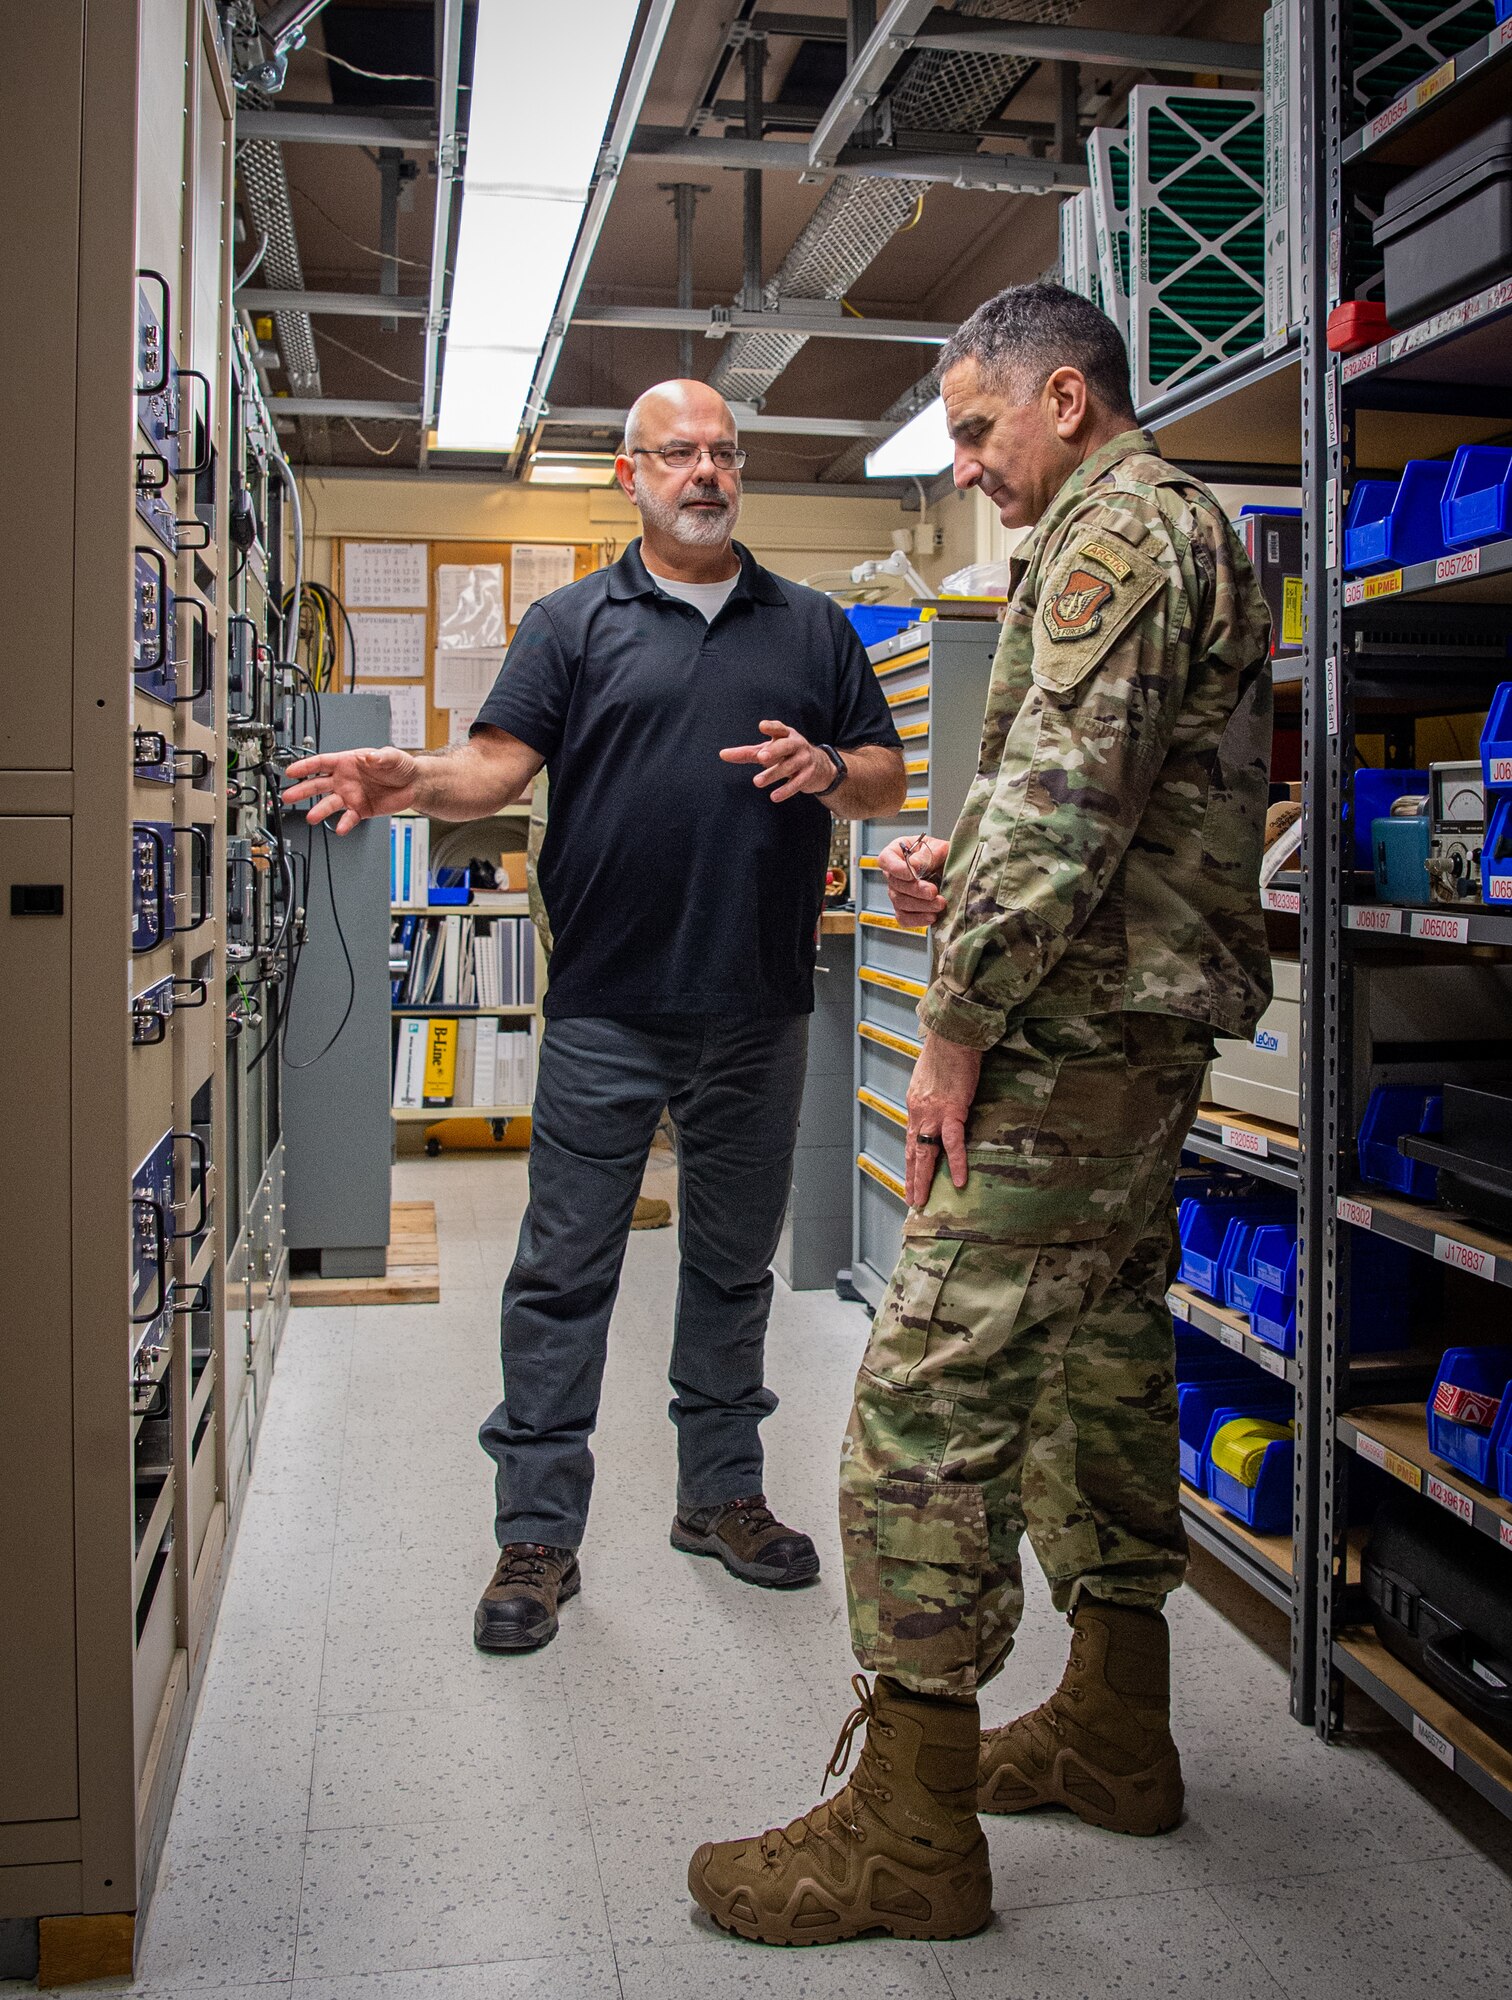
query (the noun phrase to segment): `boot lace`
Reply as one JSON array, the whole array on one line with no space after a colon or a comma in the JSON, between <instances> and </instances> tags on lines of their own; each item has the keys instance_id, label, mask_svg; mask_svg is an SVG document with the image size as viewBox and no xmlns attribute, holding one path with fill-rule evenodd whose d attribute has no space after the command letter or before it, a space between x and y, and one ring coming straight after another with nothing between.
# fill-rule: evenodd
<instances>
[{"instance_id":1,"label":"boot lace","mask_svg":"<svg viewBox=\"0 0 1512 2000\"><path fill-rule=\"evenodd\" d=\"M501 1550L494 1581L497 1586L512 1584L530 1584L538 1582L547 1575L549 1569L556 1566L556 1552L545 1545L515 1544Z\"/></svg>"},{"instance_id":2,"label":"boot lace","mask_svg":"<svg viewBox=\"0 0 1512 2000\"><path fill-rule=\"evenodd\" d=\"M806 1838L826 1836L832 1824L856 1840L865 1839L859 1808L864 1798L884 1804L892 1799L891 1790L873 1780L892 1771L892 1761L882 1754L873 1737L892 1739L897 1731L878 1714L875 1693L860 1673L851 1678L858 1705L844 1720L833 1751L825 1769L821 1793L827 1790L830 1779L845 1776L859 1730L867 1728L860 1759L842 1791L832 1799L823 1799L810 1813L782 1828L770 1829L762 1836L761 1846L768 1863L775 1863L780 1854L780 1842L799 1847Z\"/></svg>"}]
</instances>

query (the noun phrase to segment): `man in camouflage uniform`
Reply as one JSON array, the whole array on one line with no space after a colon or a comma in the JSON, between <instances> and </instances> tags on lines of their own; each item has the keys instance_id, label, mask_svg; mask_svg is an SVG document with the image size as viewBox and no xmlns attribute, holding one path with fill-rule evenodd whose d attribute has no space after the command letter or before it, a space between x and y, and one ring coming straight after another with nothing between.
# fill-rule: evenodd
<instances>
[{"instance_id":1,"label":"man in camouflage uniform","mask_svg":"<svg viewBox=\"0 0 1512 2000\"><path fill-rule=\"evenodd\" d=\"M841 1467L841 1520L854 1652L876 1677L841 1737L868 1726L859 1767L841 1794L782 1830L698 1850L689 1873L691 1893L725 1927L775 1943L828 1941L878 1929L913 1938L965 1935L990 1915L991 1876L977 1813L1058 1804L1101 1826L1148 1835L1175 1825L1183 1802L1179 1760L1169 1729L1169 1645L1161 1604L1183 1578L1172 1327L1164 1295L1174 1264L1172 1181L1216 1034L1248 1037L1269 996L1269 966L1258 892L1272 724L1267 608L1237 539L1207 488L1160 458L1134 422L1123 339L1095 306L1055 285L1000 293L961 327L941 359L958 486L980 485L1009 527L1038 523L1021 549L988 697L979 771L951 841L894 842L880 858L900 921L937 927L933 980L919 1008L925 1042L909 1091L905 1243L860 1371ZM1003 1667L1023 1605L1019 1544L1025 1526L1073 1636L1066 1676L1049 1703L979 1741L976 1690Z\"/></svg>"}]
</instances>

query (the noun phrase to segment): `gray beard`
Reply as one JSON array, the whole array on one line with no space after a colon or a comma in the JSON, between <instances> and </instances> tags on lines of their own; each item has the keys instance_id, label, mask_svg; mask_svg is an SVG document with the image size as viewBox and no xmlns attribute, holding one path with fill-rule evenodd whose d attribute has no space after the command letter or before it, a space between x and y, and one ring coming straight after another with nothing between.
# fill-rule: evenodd
<instances>
[{"instance_id":1,"label":"gray beard","mask_svg":"<svg viewBox=\"0 0 1512 2000\"><path fill-rule=\"evenodd\" d=\"M634 484L635 502L642 519L684 545L704 547L717 546L731 538L738 521L740 509L739 501L727 504L725 511L718 514L705 514L687 509L676 503L668 503L650 491L637 470ZM690 490L690 497L705 497L710 492L719 490L695 487Z\"/></svg>"}]
</instances>

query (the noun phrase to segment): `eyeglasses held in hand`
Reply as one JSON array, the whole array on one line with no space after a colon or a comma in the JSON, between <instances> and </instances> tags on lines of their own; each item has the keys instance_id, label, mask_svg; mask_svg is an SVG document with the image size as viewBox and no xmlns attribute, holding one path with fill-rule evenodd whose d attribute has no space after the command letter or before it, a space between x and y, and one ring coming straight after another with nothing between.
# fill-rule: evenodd
<instances>
[{"instance_id":1,"label":"eyeglasses held in hand","mask_svg":"<svg viewBox=\"0 0 1512 2000\"><path fill-rule=\"evenodd\" d=\"M748 455L744 449L725 445L706 447L683 443L674 443L664 447L647 447L633 448L631 455L654 455L660 457L669 469L684 470L698 463L706 449L714 468L721 471L739 470L745 463Z\"/></svg>"}]
</instances>

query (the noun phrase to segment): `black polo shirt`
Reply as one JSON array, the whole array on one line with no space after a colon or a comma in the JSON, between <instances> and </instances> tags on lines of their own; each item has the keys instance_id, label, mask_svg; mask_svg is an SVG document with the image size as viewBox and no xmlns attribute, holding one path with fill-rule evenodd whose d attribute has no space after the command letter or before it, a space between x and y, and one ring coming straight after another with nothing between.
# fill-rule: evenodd
<instances>
[{"instance_id":1,"label":"black polo shirt","mask_svg":"<svg viewBox=\"0 0 1512 2000\"><path fill-rule=\"evenodd\" d=\"M550 594L527 611L477 723L504 729L544 756L550 781L549 817L538 873L554 939L545 1012L552 1017L665 1013L784 1015L812 1011L815 944L832 823L827 807L807 794L776 804L753 784L754 766L721 763L721 748L761 741L761 720L784 720L810 740L842 748L899 744L880 688L852 627L831 599L766 572L738 543L741 577L713 622L655 587L636 540L617 563Z\"/></svg>"}]
</instances>

